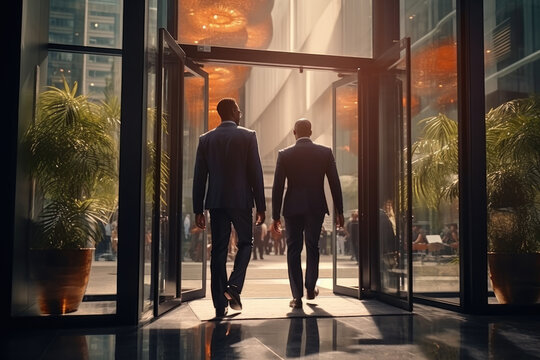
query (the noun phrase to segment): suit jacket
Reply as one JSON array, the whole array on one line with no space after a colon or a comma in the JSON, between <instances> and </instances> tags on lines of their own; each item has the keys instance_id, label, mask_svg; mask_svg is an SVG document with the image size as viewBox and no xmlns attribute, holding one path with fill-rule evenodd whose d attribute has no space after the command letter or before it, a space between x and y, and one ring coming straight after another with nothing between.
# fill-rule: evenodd
<instances>
[{"instance_id":1,"label":"suit jacket","mask_svg":"<svg viewBox=\"0 0 540 360\"><path fill-rule=\"evenodd\" d=\"M227 208L246 209L252 209L255 201L257 211L266 211L265 204L263 174L258 149L258 145L255 131L247 129L230 122L224 122L214 129L200 136L196 157L193 184L193 207L195 213L203 213L203 200L205 209ZM207 181L208 187L205 195Z\"/></svg>"},{"instance_id":2,"label":"suit jacket","mask_svg":"<svg viewBox=\"0 0 540 360\"><path fill-rule=\"evenodd\" d=\"M329 214L327 203L324 191L324 176L328 178L329 183L335 207L338 213L343 213L343 201L340 182L334 157L330 148L321 145L315 144L308 138L301 138L294 145L279 151L277 161L272 192L272 215L274 220L279 219L283 201L283 217L307 214ZM285 180L287 178L287 189L284 201L283 196Z\"/></svg>"}]
</instances>

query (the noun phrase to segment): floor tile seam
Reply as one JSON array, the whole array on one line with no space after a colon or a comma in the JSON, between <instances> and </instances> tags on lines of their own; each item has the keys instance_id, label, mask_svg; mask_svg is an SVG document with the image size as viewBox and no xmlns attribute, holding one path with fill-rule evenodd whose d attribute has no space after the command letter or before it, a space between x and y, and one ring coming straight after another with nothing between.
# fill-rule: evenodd
<instances>
[{"instance_id":1,"label":"floor tile seam","mask_svg":"<svg viewBox=\"0 0 540 360\"><path fill-rule=\"evenodd\" d=\"M242 296L242 301L246 300L256 300L275 299L279 299L290 300L290 297L281 297L283 296L275 297L246 297ZM317 299L323 298L326 299L336 299L334 298L349 300L347 297L343 297L334 295L321 295L317 296ZM190 300L189 302L193 302L197 301L201 302L203 301L212 302L212 300L203 298L201 299ZM365 300L351 299L353 300L352 302L356 301L358 302L367 301Z\"/></svg>"},{"instance_id":2,"label":"floor tile seam","mask_svg":"<svg viewBox=\"0 0 540 360\"><path fill-rule=\"evenodd\" d=\"M273 350L270 347L265 344L259 339L256 337L252 337L267 349L279 359L284 359L284 358L280 356Z\"/></svg>"},{"instance_id":3,"label":"floor tile seam","mask_svg":"<svg viewBox=\"0 0 540 360\"><path fill-rule=\"evenodd\" d=\"M219 321L250 321L273 320L288 320L298 318L306 319L309 318L321 318L325 319L342 318L367 318L372 317L395 316L406 316L417 315L415 314L392 313L394 314L377 314L355 315L316 315L294 316L282 316L267 318L269 317L259 317L239 318L233 317L229 318L227 317L219 320ZM200 322L214 322L218 320L210 319L201 319Z\"/></svg>"}]
</instances>

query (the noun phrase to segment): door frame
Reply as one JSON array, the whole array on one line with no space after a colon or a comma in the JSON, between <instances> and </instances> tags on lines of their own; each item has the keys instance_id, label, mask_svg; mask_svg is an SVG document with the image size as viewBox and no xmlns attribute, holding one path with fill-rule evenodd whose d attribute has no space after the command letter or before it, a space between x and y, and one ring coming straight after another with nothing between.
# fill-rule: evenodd
<instances>
[{"instance_id":1,"label":"door frame","mask_svg":"<svg viewBox=\"0 0 540 360\"><path fill-rule=\"evenodd\" d=\"M161 244L161 166L162 145L161 143L162 133L163 96L164 78L164 49L166 46L174 52L178 59L178 68L182 67L183 59L186 57L182 50L177 47L173 37L163 28L159 30L157 70L156 73L156 111L154 135L155 146L154 173L152 213L152 235L151 290L153 301L153 312L156 317L176 306L181 302L178 296L178 291L180 275L178 271L174 272L176 278L175 283L176 287L175 298L161 302L160 299L160 288ZM168 220L169 234L173 236L169 238L169 244L173 244L178 245L178 234L177 221ZM182 189L177 186L177 182L172 176L169 180L170 194L178 194ZM180 124L176 124L180 119L180 111L177 104L176 113L170 122L178 128ZM171 165L174 164L173 159L179 158L179 146L172 147L171 161ZM168 212L169 216L177 213L177 201L172 202ZM179 269L180 259L177 251L173 256L173 265ZM173 95L181 96L182 81L176 86L177 94ZM176 170L171 168L169 172L173 173L178 174ZM181 177L182 168L178 169ZM169 196L170 199L175 196ZM175 136L171 133L171 137Z\"/></svg>"},{"instance_id":2,"label":"door frame","mask_svg":"<svg viewBox=\"0 0 540 360\"><path fill-rule=\"evenodd\" d=\"M367 91L365 100L367 104L364 114L365 118L362 129L364 137L364 147L366 160L363 165L363 170L367 176L366 197L363 206L366 216L365 236L370 240L368 245L370 249L369 276L362 276L362 285L370 289L368 294L381 301L412 312L413 305L413 278L411 233L412 221L411 161L411 152L410 148L411 140L411 61L410 38L406 37L395 43L375 60L375 70L370 76L369 81L363 81L362 86L370 86L371 91ZM409 215L406 221L407 232L405 235L407 264L406 268L407 274L407 300L405 301L397 297L382 292L380 280L379 227L379 178L379 105L380 93L379 78L404 59L406 66L406 88L405 111L402 115L406 117L408 156L406 160L407 192L407 211ZM404 52L404 57L400 54Z\"/></svg>"},{"instance_id":3,"label":"door frame","mask_svg":"<svg viewBox=\"0 0 540 360\"><path fill-rule=\"evenodd\" d=\"M205 82L204 95L205 116L204 123L204 130L207 130L208 82L208 75L194 63L189 60L174 38L163 28L159 28L159 34L156 85L156 110L155 141L156 153L154 174L154 182L152 239L151 284L153 303L153 312L156 317L177 306L183 301L204 297L206 293L206 252L203 251L201 283L201 288L182 293L182 259L180 255L183 244L181 235L182 213L183 146L184 102L184 76L186 67L204 78ZM172 298L161 301L160 294L160 279L162 261L161 242L161 149L163 105L164 78L165 74L163 70L165 66L164 50L167 46L176 56L176 65L178 69L174 69L172 83L174 87L172 96L178 100L173 106L173 111L169 120L171 127L171 145L169 177L169 200L167 229L169 236L166 256L168 260L167 274L174 274L175 292ZM203 236L203 249L206 249L206 236Z\"/></svg>"},{"instance_id":4,"label":"door frame","mask_svg":"<svg viewBox=\"0 0 540 360\"><path fill-rule=\"evenodd\" d=\"M343 77L356 74L358 78L358 128L361 133L359 137L359 204L360 238L371 239L360 243L359 272L359 291L348 291L352 289L343 288L345 294L359 298L372 297L399 307L403 307L400 303L379 295L375 288L379 284L375 278L377 269L378 259L377 247L374 242L378 241L377 198L377 177L377 159L372 157L377 154L378 138L372 135L378 135L377 124L373 121L378 119L378 105L373 105L373 101L378 101L378 95L373 89L377 75L384 65L384 55L377 59L343 56L297 53L201 45L179 44L185 53L187 58L204 67L204 63L218 63L291 68L299 69L326 70L338 72ZM412 309L412 296L410 302L406 308ZM412 280L412 265L411 263L409 273ZM333 264L333 278L335 275L335 265ZM393 64L388 62L387 67Z\"/></svg>"},{"instance_id":5,"label":"door frame","mask_svg":"<svg viewBox=\"0 0 540 360\"><path fill-rule=\"evenodd\" d=\"M189 290L182 292L182 282L181 266L179 266L179 282L178 295L181 299L182 302L202 298L206 296L207 266L207 235L208 229L203 230L202 253L202 272L201 277L202 287L199 289ZM193 62L189 58L185 57L183 63L184 67L195 73L203 78L205 83L204 88L204 109L205 109L203 133L208 131L208 107L209 99L208 95L209 91L209 86L208 73L201 69L201 67ZM182 128L183 130L184 120L184 101L180 101L180 109ZM181 89L181 99L184 100L184 88L185 77L183 74L181 77L182 84ZM180 143L180 158L179 163L182 163L183 159L183 154L184 144L182 140ZM178 213L178 223L183 223L181 207ZM181 189L178 195L181 202L183 198L183 187L180 186ZM180 179L183 179L183 166L180 165ZM179 240L180 246L183 246L183 242ZM182 180L178 182L181 184ZM179 136L183 139L182 135ZM183 73L185 75L185 69Z\"/></svg>"},{"instance_id":6,"label":"door frame","mask_svg":"<svg viewBox=\"0 0 540 360\"><path fill-rule=\"evenodd\" d=\"M344 295L354 297L360 299L363 297L363 293L361 284L363 261L361 255L360 246L357 247L357 252L356 256L358 260L358 288L348 287L342 285L338 285L337 266L338 268L337 253L337 234L335 230L336 226L334 217L333 221L332 242L332 258L333 270L332 283L333 287L332 289L334 294ZM334 82L332 85L333 119L332 117L333 139L333 150L334 156L337 156L336 145L337 141L336 137L337 129L337 94L336 89L342 86L357 81L357 114L360 115L362 94L361 89L360 74L361 70L357 70L356 74L352 74ZM358 149L358 160L357 164L358 180L358 196L359 226L358 239L352 239L360 245L360 234L362 225L361 223L360 212L362 194L361 177L361 166L362 158L360 143ZM359 121L356 126L359 130L360 116L358 116Z\"/></svg>"}]
</instances>

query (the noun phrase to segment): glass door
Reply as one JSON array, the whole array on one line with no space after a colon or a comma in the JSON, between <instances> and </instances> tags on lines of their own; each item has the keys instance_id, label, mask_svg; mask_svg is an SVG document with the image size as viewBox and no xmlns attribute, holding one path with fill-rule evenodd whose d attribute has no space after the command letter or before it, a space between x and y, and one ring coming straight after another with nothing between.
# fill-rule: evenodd
<instances>
[{"instance_id":1,"label":"glass door","mask_svg":"<svg viewBox=\"0 0 540 360\"><path fill-rule=\"evenodd\" d=\"M209 228L202 230L195 226L195 215L193 211L193 204L192 194L194 167L199 136L205 132L208 128L208 74L186 58L184 65L183 76L182 127L182 150L181 165L182 169L181 216L181 260L181 287L182 301L190 300L196 298L204 297L206 290L206 265L209 252L208 248L210 232Z\"/></svg>"},{"instance_id":2,"label":"glass door","mask_svg":"<svg viewBox=\"0 0 540 360\"><path fill-rule=\"evenodd\" d=\"M189 285L189 297L204 296L206 268L204 255L194 263L199 264L188 269L184 267L185 252L194 236L186 236L191 230L191 226L186 226L191 204L191 190L185 187L189 180L192 164L193 151L192 138L196 139L205 130L207 108L206 95L208 90L206 74L185 58L185 54L172 37L165 29L160 29L159 37L158 62L159 74L157 78L157 109L155 120L154 178L153 185L154 189L152 239L157 239L152 244L153 249L152 268L152 289L154 297L154 315L158 316L183 300L184 278ZM206 248L206 237L203 233L201 248ZM191 82L190 78L198 78L200 82ZM198 284L190 283L193 279Z\"/></svg>"},{"instance_id":3,"label":"glass door","mask_svg":"<svg viewBox=\"0 0 540 360\"><path fill-rule=\"evenodd\" d=\"M411 311L412 307L412 274L411 239L412 235L411 158L411 131L410 57L410 39L406 38L395 44L377 62L379 69L378 78L378 115L377 166L377 212L373 224L377 223L375 247L378 257L374 270L376 282L376 292L379 299Z\"/></svg>"},{"instance_id":4,"label":"glass door","mask_svg":"<svg viewBox=\"0 0 540 360\"><path fill-rule=\"evenodd\" d=\"M358 76L354 75L343 78L333 84L333 148L337 168L341 183L343 196L345 224L343 228L336 229L335 222L332 230L333 278L333 293L347 295L360 298L359 235L360 231L359 212L359 157L358 104Z\"/></svg>"}]
</instances>

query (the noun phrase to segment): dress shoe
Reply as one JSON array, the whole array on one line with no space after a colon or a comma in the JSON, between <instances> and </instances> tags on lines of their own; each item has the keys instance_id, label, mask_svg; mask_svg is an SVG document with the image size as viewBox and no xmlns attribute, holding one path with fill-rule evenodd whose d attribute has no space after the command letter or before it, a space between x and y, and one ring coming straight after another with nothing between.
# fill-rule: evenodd
<instances>
[{"instance_id":1,"label":"dress shoe","mask_svg":"<svg viewBox=\"0 0 540 360\"><path fill-rule=\"evenodd\" d=\"M289 305L290 307L295 308L302 308L302 301L303 300L294 298L290 301Z\"/></svg>"},{"instance_id":2,"label":"dress shoe","mask_svg":"<svg viewBox=\"0 0 540 360\"><path fill-rule=\"evenodd\" d=\"M226 308L216 308L216 319L220 319L226 316L228 312L228 307L224 307Z\"/></svg>"},{"instance_id":3,"label":"dress shoe","mask_svg":"<svg viewBox=\"0 0 540 360\"><path fill-rule=\"evenodd\" d=\"M228 286L224 294L228 301L232 309L238 310L242 310L242 304L241 302L239 293L232 287Z\"/></svg>"},{"instance_id":4,"label":"dress shoe","mask_svg":"<svg viewBox=\"0 0 540 360\"><path fill-rule=\"evenodd\" d=\"M307 290L307 294L306 298L309 300L311 300L315 299L316 295L317 297L319 293L319 289L316 287L315 289L311 290Z\"/></svg>"}]
</instances>

